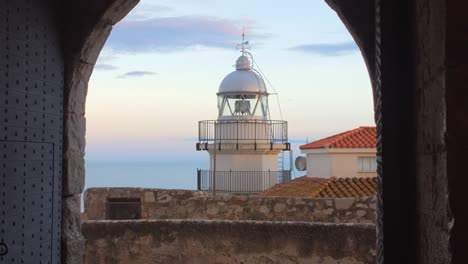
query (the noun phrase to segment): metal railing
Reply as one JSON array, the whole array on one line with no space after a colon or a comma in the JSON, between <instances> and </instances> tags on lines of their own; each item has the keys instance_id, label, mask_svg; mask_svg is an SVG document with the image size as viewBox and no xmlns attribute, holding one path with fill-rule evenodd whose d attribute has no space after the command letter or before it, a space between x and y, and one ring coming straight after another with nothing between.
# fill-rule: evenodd
<instances>
[{"instance_id":1,"label":"metal railing","mask_svg":"<svg viewBox=\"0 0 468 264\"><path fill-rule=\"evenodd\" d=\"M247 142L264 143L287 143L288 137L287 121L277 120L205 120L203 121L199 121L199 142L204 143L216 142L219 143L243 143Z\"/></svg>"},{"instance_id":2,"label":"metal railing","mask_svg":"<svg viewBox=\"0 0 468 264\"><path fill-rule=\"evenodd\" d=\"M197 169L197 189L203 191L214 191L238 193L252 193L261 192L270 188L277 183L291 180L291 171L218 171L204 170ZM216 186L214 186L214 182L216 182ZM214 176L217 179L214 181Z\"/></svg>"}]
</instances>

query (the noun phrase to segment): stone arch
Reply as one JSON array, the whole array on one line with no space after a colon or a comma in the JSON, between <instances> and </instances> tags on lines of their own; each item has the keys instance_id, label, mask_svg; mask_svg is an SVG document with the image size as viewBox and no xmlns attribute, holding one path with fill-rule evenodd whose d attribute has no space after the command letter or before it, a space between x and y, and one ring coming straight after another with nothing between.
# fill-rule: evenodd
<instances>
[{"instance_id":1,"label":"stone arch","mask_svg":"<svg viewBox=\"0 0 468 264\"><path fill-rule=\"evenodd\" d=\"M81 194L84 190L85 174L84 164L85 144L85 105L89 79L100 52L104 45L114 25L123 18L138 4L139 0L111 0L101 1L87 0L85 1L61 1L62 3L56 5L57 9L64 15L61 19L62 26L62 42L64 46L65 65L64 94L63 168L62 189L62 264L82 263L82 253L84 249L84 239L81 233L81 223L80 214Z\"/></svg>"},{"instance_id":2,"label":"stone arch","mask_svg":"<svg viewBox=\"0 0 468 264\"><path fill-rule=\"evenodd\" d=\"M379 263L383 263L383 234L385 233L385 257L388 263L400 263L400 260L413 263L437 260L441 263L449 263L452 258L462 263L468 253L463 247L466 237L466 219L465 208L458 201L463 201L467 180L457 176L464 168L463 158L467 157L465 134L468 130L466 119L468 112L466 105L459 95L467 94L461 83L466 84L466 49L461 48L467 41L458 42L456 37L468 23L461 19L465 3L447 5L445 0L418 0L405 2L381 0L325 0L337 13L359 46L367 66L373 90L376 119L379 133L379 147L380 163L385 158L385 174L391 175L383 183L380 179L380 187L386 186L385 199L380 199L379 232ZM80 229L80 195L84 186L84 134L85 130L84 107L88 80L98 55L114 24L121 19L137 4L139 0L83 0L57 4L63 14L63 40L65 47L66 68L65 75L65 106L63 162L62 258L64 263L81 263L82 242ZM383 224L383 205L386 213L385 228ZM382 166L379 166L379 175L383 174ZM431 200L438 200L436 205L431 204ZM463 140L460 147L456 140ZM381 188L379 195L384 195Z\"/></svg>"},{"instance_id":3,"label":"stone arch","mask_svg":"<svg viewBox=\"0 0 468 264\"><path fill-rule=\"evenodd\" d=\"M138 4L140 0L112 0L96 2L92 0L67 3L61 7L64 14L71 14L71 16L64 17L63 40L65 47L65 59L66 63L65 74L64 121L63 172L63 183L62 234L62 262L67 263L81 263L81 253L83 249L84 240L81 233L80 206L80 194L84 191L85 173L84 169L85 139L85 105L89 78L99 55L114 25L122 19ZM326 0L330 7L336 11L360 49L368 70L372 86L375 105L376 99L375 82L373 77L375 73L374 30L374 0L360 1Z\"/></svg>"}]
</instances>

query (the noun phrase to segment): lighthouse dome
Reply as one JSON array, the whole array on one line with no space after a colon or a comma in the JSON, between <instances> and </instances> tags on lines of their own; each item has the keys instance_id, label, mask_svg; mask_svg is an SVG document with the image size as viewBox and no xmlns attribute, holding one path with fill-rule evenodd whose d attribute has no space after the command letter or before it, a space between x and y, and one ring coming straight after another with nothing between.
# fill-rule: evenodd
<instances>
[{"instance_id":1,"label":"lighthouse dome","mask_svg":"<svg viewBox=\"0 0 468 264\"><path fill-rule=\"evenodd\" d=\"M223 80L220 85L218 94L235 94L250 93L263 94L267 93L265 84L263 78L255 72L251 70L251 65L249 60L247 56L243 55L238 58L236 62L236 71L232 72L226 76Z\"/></svg>"}]
</instances>

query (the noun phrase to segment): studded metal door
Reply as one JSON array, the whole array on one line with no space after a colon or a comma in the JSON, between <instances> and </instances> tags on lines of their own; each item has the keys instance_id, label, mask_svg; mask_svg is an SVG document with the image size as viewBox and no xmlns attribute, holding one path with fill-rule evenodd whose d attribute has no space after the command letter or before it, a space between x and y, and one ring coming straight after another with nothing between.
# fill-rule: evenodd
<instances>
[{"instance_id":1,"label":"studded metal door","mask_svg":"<svg viewBox=\"0 0 468 264\"><path fill-rule=\"evenodd\" d=\"M0 0L0 189L0 263L60 263L61 172L63 121L63 58L59 41L57 25L54 20L50 3L46 0Z\"/></svg>"}]
</instances>

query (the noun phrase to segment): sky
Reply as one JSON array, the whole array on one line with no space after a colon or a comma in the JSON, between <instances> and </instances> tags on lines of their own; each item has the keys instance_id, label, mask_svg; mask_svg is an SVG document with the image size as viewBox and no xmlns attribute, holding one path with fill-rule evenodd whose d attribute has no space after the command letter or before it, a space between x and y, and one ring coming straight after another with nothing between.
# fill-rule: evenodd
<instances>
[{"instance_id":1,"label":"sky","mask_svg":"<svg viewBox=\"0 0 468 264\"><path fill-rule=\"evenodd\" d=\"M207 154L195 151L199 120L217 119L217 102L216 93L223 78L233 70L233 66L240 53L236 48L244 30L255 60L272 86L267 86L270 92L276 91L277 95L270 95L270 108L272 119L283 119L288 121L290 140L295 146L361 126L374 125L371 86L363 58L352 38L334 11L323 1L298 0L282 1L250 0L227 1L213 0L141 0L140 4L125 18L115 26L100 55L90 80L86 106L87 132L86 158L97 160L175 160L208 159Z\"/></svg>"}]
</instances>

